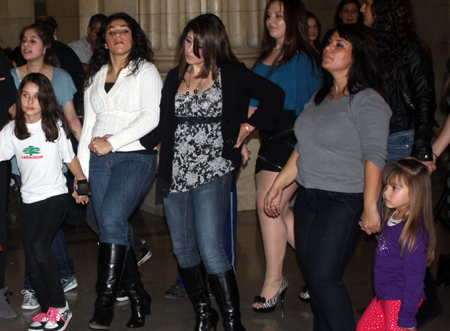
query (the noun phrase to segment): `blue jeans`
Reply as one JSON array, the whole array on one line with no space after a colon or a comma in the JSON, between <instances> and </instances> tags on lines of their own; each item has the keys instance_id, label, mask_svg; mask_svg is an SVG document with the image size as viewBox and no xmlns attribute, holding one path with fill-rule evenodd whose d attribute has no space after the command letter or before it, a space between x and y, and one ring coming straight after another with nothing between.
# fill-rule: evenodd
<instances>
[{"instance_id":1,"label":"blue jeans","mask_svg":"<svg viewBox=\"0 0 450 331\"><path fill-rule=\"evenodd\" d=\"M298 189L296 201L294 207L295 222L294 224L296 253L311 293L311 307L314 314L314 331L335 330L349 331L355 329L355 323L350 299L341 278L346 264L362 232L358 224L363 210L363 193L343 193L311 189L307 189L300 185Z\"/></svg>"},{"instance_id":2,"label":"blue jeans","mask_svg":"<svg viewBox=\"0 0 450 331\"><path fill-rule=\"evenodd\" d=\"M100 235L99 241L102 243L108 243L129 246L128 236L129 232L128 225L128 219L140 201L147 190L153 179L156 171L157 160L155 155L131 153L110 153L101 157L91 152L89 168L89 175L92 200L95 215L99 225Z\"/></svg>"},{"instance_id":3,"label":"blue jeans","mask_svg":"<svg viewBox=\"0 0 450 331\"><path fill-rule=\"evenodd\" d=\"M225 252L223 242L225 224L229 205L232 175L228 173L196 188L186 192L169 193L168 197L164 199L165 213L171 236L173 249L181 268L193 267L203 261L208 274L217 274L225 272L232 268Z\"/></svg>"},{"instance_id":4,"label":"blue jeans","mask_svg":"<svg viewBox=\"0 0 450 331\"><path fill-rule=\"evenodd\" d=\"M388 155L386 165L388 165L401 158L406 157L411 155L412 149L414 142L414 130L407 130L390 134L388 140L388 148L387 146Z\"/></svg>"},{"instance_id":5,"label":"blue jeans","mask_svg":"<svg viewBox=\"0 0 450 331\"><path fill-rule=\"evenodd\" d=\"M230 194L230 200L229 209L227 214L227 218L224 231L224 247L227 257L235 272L235 274L237 269L236 252L236 238L237 216L237 210L238 206L237 195L237 188L235 184L234 190ZM183 281L178 271L178 277L175 283L185 288L185 286Z\"/></svg>"}]
</instances>

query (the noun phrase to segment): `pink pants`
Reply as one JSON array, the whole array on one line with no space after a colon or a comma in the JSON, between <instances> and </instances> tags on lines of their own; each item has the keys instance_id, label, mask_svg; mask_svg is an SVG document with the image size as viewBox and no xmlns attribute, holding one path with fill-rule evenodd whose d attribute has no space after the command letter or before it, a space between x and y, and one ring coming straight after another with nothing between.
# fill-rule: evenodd
<instances>
[{"instance_id":1,"label":"pink pants","mask_svg":"<svg viewBox=\"0 0 450 331\"><path fill-rule=\"evenodd\" d=\"M359 321L357 325L356 331L400 331L405 329L397 326L398 322L398 313L399 313L402 301L400 300L385 300L381 298L379 302L375 297L367 308ZM423 302L423 298L419 304L419 308Z\"/></svg>"}]
</instances>

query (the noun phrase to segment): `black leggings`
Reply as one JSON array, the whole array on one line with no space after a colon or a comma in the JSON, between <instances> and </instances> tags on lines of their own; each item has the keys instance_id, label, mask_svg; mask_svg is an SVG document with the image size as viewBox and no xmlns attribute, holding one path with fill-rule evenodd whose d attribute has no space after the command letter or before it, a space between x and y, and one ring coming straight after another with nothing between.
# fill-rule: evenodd
<instances>
[{"instance_id":1,"label":"black leggings","mask_svg":"<svg viewBox=\"0 0 450 331\"><path fill-rule=\"evenodd\" d=\"M67 212L68 204L67 194L61 194L41 201L29 204L23 204L22 215L22 223L23 241L26 260L26 271L41 306L42 312L46 313L50 307L60 308L65 306L65 298L60 279L61 278L55 258L51 249L52 242L64 219Z\"/></svg>"}]
</instances>

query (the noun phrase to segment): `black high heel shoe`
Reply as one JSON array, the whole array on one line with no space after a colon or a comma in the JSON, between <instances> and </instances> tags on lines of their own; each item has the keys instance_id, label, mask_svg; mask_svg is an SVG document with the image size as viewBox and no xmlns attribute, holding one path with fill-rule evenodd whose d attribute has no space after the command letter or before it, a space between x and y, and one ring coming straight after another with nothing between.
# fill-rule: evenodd
<instances>
[{"instance_id":1,"label":"black high heel shoe","mask_svg":"<svg viewBox=\"0 0 450 331\"><path fill-rule=\"evenodd\" d=\"M254 303L259 303L263 306L260 308L253 308L254 311L260 313L266 313L273 312L275 309L279 298L281 297L281 308L283 312L284 304L284 297L286 290L289 285L289 284L287 280L283 275L283 280L281 285L279 289L275 295L271 299L267 300L263 297L257 295L254 299Z\"/></svg>"}]
</instances>

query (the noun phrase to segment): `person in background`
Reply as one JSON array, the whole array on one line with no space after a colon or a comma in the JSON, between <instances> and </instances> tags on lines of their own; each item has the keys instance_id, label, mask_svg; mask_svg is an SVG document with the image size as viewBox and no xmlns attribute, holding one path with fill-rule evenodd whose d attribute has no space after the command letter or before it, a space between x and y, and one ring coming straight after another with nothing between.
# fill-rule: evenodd
<instances>
[{"instance_id":1,"label":"person in background","mask_svg":"<svg viewBox=\"0 0 450 331\"><path fill-rule=\"evenodd\" d=\"M255 171L257 194L257 209L263 241L266 264L264 283L260 293L256 296L252 305L255 312L269 312L275 309L279 296L289 285L287 280L283 275L283 264L287 243L295 248L294 235L294 216L289 207L289 203L297 188L297 183L292 183L285 191L281 205L283 212L275 219L268 217L265 212L264 197L278 174L282 170L294 149L296 141L293 129L294 123L297 117L303 110L304 106L321 85L320 55L316 52L309 42L307 13L303 3L298 0L271 1L266 4L264 18L264 26L262 50L252 70L263 77L267 78L282 88L286 94L284 105L275 130L260 130L261 144L256 163ZM257 100L252 100L249 109L250 115L259 105Z\"/></svg>"},{"instance_id":2,"label":"person in background","mask_svg":"<svg viewBox=\"0 0 450 331\"><path fill-rule=\"evenodd\" d=\"M363 25L363 21L362 16L360 13L361 5L358 0L341 0L335 10L335 14L333 24L334 28L342 24L354 24ZM322 45L325 46L327 45L330 37L331 37L333 29L329 29L322 39Z\"/></svg>"},{"instance_id":3,"label":"person in background","mask_svg":"<svg viewBox=\"0 0 450 331\"><path fill-rule=\"evenodd\" d=\"M81 62L75 52L65 44L57 39L58 25L57 21L51 16L45 15L39 17L35 20L35 24L40 24L47 28L53 36L52 44L52 48L58 57L61 68L68 72L72 79L77 90L73 100L76 111L79 107L80 109L83 91L83 80L84 70ZM76 145L74 148L76 152Z\"/></svg>"},{"instance_id":4,"label":"person in background","mask_svg":"<svg viewBox=\"0 0 450 331\"><path fill-rule=\"evenodd\" d=\"M310 43L314 50L321 56L323 50L323 46L320 42L321 25L315 14L311 12L307 11L308 23L308 30L310 41Z\"/></svg>"},{"instance_id":5,"label":"person in background","mask_svg":"<svg viewBox=\"0 0 450 331\"><path fill-rule=\"evenodd\" d=\"M74 50L83 65L84 70L87 71L89 62L92 56L96 43L97 38L97 34L102 24L107 17L103 14L94 14L90 19L87 29L87 34L79 40L69 43L68 46Z\"/></svg>"}]
</instances>

